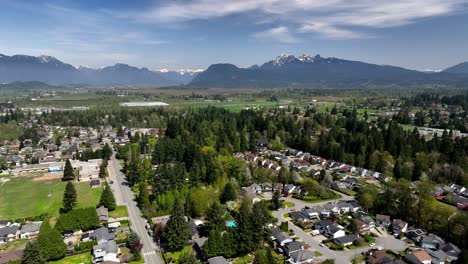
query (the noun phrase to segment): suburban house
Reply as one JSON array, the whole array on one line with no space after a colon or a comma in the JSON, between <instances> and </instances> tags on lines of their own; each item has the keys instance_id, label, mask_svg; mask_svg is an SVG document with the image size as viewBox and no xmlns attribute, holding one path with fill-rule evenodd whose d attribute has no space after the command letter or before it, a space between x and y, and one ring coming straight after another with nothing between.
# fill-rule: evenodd
<instances>
[{"instance_id":1,"label":"suburban house","mask_svg":"<svg viewBox=\"0 0 468 264\"><path fill-rule=\"evenodd\" d=\"M406 258L409 263L416 264L431 264L432 260L431 256L426 252L423 250L419 250L417 251L413 251L409 252L406 256Z\"/></svg>"},{"instance_id":2,"label":"suburban house","mask_svg":"<svg viewBox=\"0 0 468 264\"><path fill-rule=\"evenodd\" d=\"M110 232L108 231L110 230L105 227L100 227L91 233L90 238L94 240L99 244L101 244L111 240L114 240L115 238L115 233Z\"/></svg>"},{"instance_id":3,"label":"suburban house","mask_svg":"<svg viewBox=\"0 0 468 264\"><path fill-rule=\"evenodd\" d=\"M461 251L458 247L451 243L446 243L441 249L448 255L450 260L453 262L459 261L458 260L458 256L460 255Z\"/></svg>"},{"instance_id":4,"label":"suburban house","mask_svg":"<svg viewBox=\"0 0 468 264\"><path fill-rule=\"evenodd\" d=\"M392 225L392 230L394 235L397 235L401 233L405 233L406 232L408 227L408 223L400 219L394 219Z\"/></svg>"},{"instance_id":5,"label":"suburban house","mask_svg":"<svg viewBox=\"0 0 468 264\"><path fill-rule=\"evenodd\" d=\"M431 256L432 260L432 264L445 264L445 263L450 261L449 255L448 255L444 252L441 250L434 250L426 249L426 252Z\"/></svg>"},{"instance_id":6,"label":"suburban house","mask_svg":"<svg viewBox=\"0 0 468 264\"><path fill-rule=\"evenodd\" d=\"M338 201L336 204L336 205L339 209L340 214L349 213L351 208L351 207L349 203L345 201Z\"/></svg>"},{"instance_id":7,"label":"suburban house","mask_svg":"<svg viewBox=\"0 0 468 264\"><path fill-rule=\"evenodd\" d=\"M96 212L99 218L99 221L102 223L107 223L109 219L109 215L107 207L101 206L96 209Z\"/></svg>"},{"instance_id":8,"label":"suburban house","mask_svg":"<svg viewBox=\"0 0 468 264\"><path fill-rule=\"evenodd\" d=\"M309 220L309 216L301 212L295 211L294 211L289 214L289 215L291 219L295 222L308 222Z\"/></svg>"},{"instance_id":9,"label":"suburban house","mask_svg":"<svg viewBox=\"0 0 468 264\"><path fill-rule=\"evenodd\" d=\"M315 224L315 229L320 231L321 234L327 237L332 238L336 238L345 236L345 231L334 224L332 221L328 220L322 220L316 223Z\"/></svg>"},{"instance_id":10,"label":"suburban house","mask_svg":"<svg viewBox=\"0 0 468 264\"><path fill-rule=\"evenodd\" d=\"M284 186L283 195L287 196L291 194L296 190L296 186L292 184L287 184Z\"/></svg>"},{"instance_id":11,"label":"suburban house","mask_svg":"<svg viewBox=\"0 0 468 264\"><path fill-rule=\"evenodd\" d=\"M199 220L192 220L188 222L188 224L191 236L191 240L194 241L200 237L200 231L199 229L202 225L203 227L203 222Z\"/></svg>"},{"instance_id":12,"label":"suburban house","mask_svg":"<svg viewBox=\"0 0 468 264\"><path fill-rule=\"evenodd\" d=\"M358 237L354 234L350 234L340 237L338 237L334 239L334 243L339 246L342 247L348 246L353 244L354 242Z\"/></svg>"},{"instance_id":13,"label":"suburban house","mask_svg":"<svg viewBox=\"0 0 468 264\"><path fill-rule=\"evenodd\" d=\"M99 262L105 262L107 261L120 263L120 261L118 257L119 251L118 253L119 250L115 241L113 240L109 240L111 241L106 241L103 243L93 246L93 253L94 261Z\"/></svg>"},{"instance_id":14,"label":"suburban house","mask_svg":"<svg viewBox=\"0 0 468 264\"><path fill-rule=\"evenodd\" d=\"M360 219L353 219L352 222L355 229L358 233L362 235L363 234L368 234L370 231L370 227L365 222Z\"/></svg>"},{"instance_id":15,"label":"suburban house","mask_svg":"<svg viewBox=\"0 0 468 264\"><path fill-rule=\"evenodd\" d=\"M231 264L222 256L216 256L218 257L213 257L207 260L208 264Z\"/></svg>"},{"instance_id":16,"label":"suburban house","mask_svg":"<svg viewBox=\"0 0 468 264\"><path fill-rule=\"evenodd\" d=\"M315 208L309 208L305 209L302 209L302 214L307 215L309 219L320 219L320 215L321 215L320 211Z\"/></svg>"},{"instance_id":17,"label":"suburban house","mask_svg":"<svg viewBox=\"0 0 468 264\"><path fill-rule=\"evenodd\" d=\"M20 229L20 224L14 223L13 223L0 229L0 244L11 241L15 240L19 237Z\"/></svg>"},{"instance_id":18,"label":"suburban house","mask_svg":"<svg viewBox=\"0 0 468 264\"><path fill-rule=\"evenodd\" d=\"M375 227L375 223L373 219L369 216L364 216L359 219L360 220L369 226L369 228L373 228Z\"/></svg>"},{"instance_id":19,"label":"suburban house","mask_svg":"<svg viewBox=\"0 0 468 264\"><path fill-rule=\"evenodd\" d=\"M404 264L406 263L401 260L397 259L393 256L384 251L370 251L366 259L366 263L371 264Z\"/></svg>"},{"instance_id":20,"label":"suburban house","mask_svg":"<svg viewBox=\"0 0 468 264\"><path fill-rule=\"evenodd\" d=\"M270 183L261 183L260 185L262 188L263 192L272 192L273 188L272 189L272 184Z\"/></svg>"},{"instance_id":21,"label":"suburban house","mask_svg":"<svg viewBox=\"0 0 468 264\"><path fill-rule=\"evenodd\" d=\"M463 193L466 189L465 187L455 184L452 184L449 186L452 191L459 194Z\"/></svg>"},{"instance_id":22,"label":"suburban house","mask_svg":"<svg viewBox=\"0 0 468 264\"><path fill-rule=\"evenodd\" d=\"M415 242L419 243L422 238L425 234L424 230L412 228L410 230L409 228L405 234L406 238L407 237Z\"/></svg>"},{"instance_id":23,"label":"suburban house","mask_svg":"<svg viewBox=\"0 0 468 264\"><path fill-rule=\"evenodd\" d=\"M302 250L298 251L291 253L289 261L291 262L289 263L296 264L311 263L314 261L315 255L312 251L306 250Z\"/></svg>"},{"instance_id":24,"label":"suburban house","mask_svg":"<svg viewBox=\"0 0 468 264\"><path fill-rule=\"evenodd\" d=\"M278 228L274 228L272 231L272 235L271 239L275 241L277 244L278 245L282 247L287 244L293 242L292 238L285 232Z\"/></svg>"},{"instance_id":25,"label":"suburban house","mask_svg":"<svg viewBox=\"0 0 468 264\"><path fill-rule=\"evenodd\" d=\"M324 208L330 212L330 214L339 215L340 213L340 208L337 207L335 203L334 203L329 202L322 206L324 207Z\"/></svg>"},{"instance_id":26,"label":"suburban house","mask_svg":"<svg viewBox=\"0 0 468 264\"><path fill-rule=\"evenodd\" d=\"M378 226L389 227L391 223L391 221L390 216L386 215L378 214L376 214L376 225Z\"/></svg>"},{"instance_id":27,"label":"suburban house","mask_svg":"<svg viewBox=\"0 0 468 264\"><path fill-rule=\"evenodd\" d=\"M420 241L421 247L428 249L436 250L440 248L445 242L442 238L433 234L430 234L423 236Z\"/></svg>"},{"instance_id":28,"label":"suburban house","mask_svg":"<svg viewBox=\"0 0 468 264\"><path fill-rule=\"evenodd\" d=\"M37 221L39 222L34 222L25 224L21 227L20 236L21 239L34 239L38 236L40 228L42 224L42 221Z\"/></svg>"},{"instance_id":29,"label":"suburban house","mask_svg":"<svg viewBox=\"0 0 468 264\"><path fill-rule=\"evenodd\" d=\"M286 256L290 256L291 254L292 253L303 250L304 248L302 243L297 241L293 241L293 242L286 244L283 248L284 253Z\"/></svg>"},{"instance_id":30,"label":"suburban house","mask_svg":"<svg viewBox=\"0 0 468 264\"><path fill-rule=\"evenodd\" d=\"M355 200L350 200L352 201L347 201L348 205L349 203L349 207L350 209L349 210L353 212L358 212L362 208L360 204Z\"/></svg>"}]
</instances>

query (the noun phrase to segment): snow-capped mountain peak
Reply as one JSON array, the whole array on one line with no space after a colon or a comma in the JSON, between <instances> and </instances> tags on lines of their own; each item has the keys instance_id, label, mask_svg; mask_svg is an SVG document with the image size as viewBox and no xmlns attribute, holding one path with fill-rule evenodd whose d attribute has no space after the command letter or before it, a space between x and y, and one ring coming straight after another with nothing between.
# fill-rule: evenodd
<instances>
[{"instance_id":1,"label":"snow-capped mountain peak","mask_svg":"<svg viewBox=\"0 0 468 264\"><path fill-rule=\"evenodd\" d=\"M203 72L205 70L201 69L194 69L196 70L190 69L179 69L175 71L182 75L186 74L193 75L197 73Z\"/></svg>"},{"instance_id":2,"label":"snow-capped mountain peak","mask_svg":"<svg viewBox=\"0 0 468 264\"><path fill-rule=\"evenodd\" d=\"M284 54L282 54L276 58L273 62L274 65L279 65L279 66L289 62L295 61L293 60L297 59L293 56L295 55Z\"/></svg>"},{"instance_id":3,"label":"snow-capped mountain peak","mask_svg":"<svg viewBox=\"0 0 468 264\"><path fill-rule=\"evenodd\" d=\"M41 63L46 63L59 61L57 59L51 56L43 55L38 56L39 60L40 58Z\"/></svg>"},{"instance_id":4,"label":"snow-capped mountain peak","mask_svg":"<svg viewBox=\"0 0 468 264\"><path fill-rule=\"evenodd\" d=\"M302 62L315 62L323 58L318 54L316 56L312 56L309 54L303 54L299 56L298 59L299 60Z\"/></svg>"},{"instance_id":5,"label":"snow-capped mountain peak","mask_svg":"<svg viewBox=\"0 0 468 264\"><path fill-rule=\"evenodd\" d=\"M78 65L80 66L76 67L76 69L80 70L84 70L93 69L91 67L84 65Z\"/></svg>"}]
</instances>

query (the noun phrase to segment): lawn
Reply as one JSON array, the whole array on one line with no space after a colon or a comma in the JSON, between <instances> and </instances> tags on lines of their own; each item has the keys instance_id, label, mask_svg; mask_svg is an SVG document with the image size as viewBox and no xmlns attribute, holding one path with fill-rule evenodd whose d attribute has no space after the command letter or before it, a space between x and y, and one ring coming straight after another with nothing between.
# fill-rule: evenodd
<instances>
[{"instance_id":1,"label":"lawn","mask_svg":"<svg viewBox=\"0 0 468 264\"><path fill-rule=\"evenodd\" d=\"M58 180L35 181L30 178L14 178L0 186L0 219L14 219L37 216L46 213L52 216L58 216L62 203L63 194L66 184ZM101 190L100 188L95 189L91 189L87 183L74 183L78 194L78 202L77 207L95 207L99 201Z\"/></svg>"},{"instance_id":2,"label":"lawn","mask_svg":"<svg viewBox=\"0 0 468 264\"><path fill-rule=\"evenodd\" d=\"M25 244L26 244L28 240L26 239L17 239L19 240L14 240L0 245L0 251L11 251L15 250L19 248Z\"/></svg>"},{"instance_id":3,"label":"lawn","mask_svg":"<svg viewBox=\"0 0 468 264\"><path fill-rule=\"evenodd\" d=\"M284 201L283 204L283 206L287 208L291 208L295 206L296 205L292 202L288 201Z\"/></svg>"},{"instance_id":4,"label":"lawn","mask_svg":"<svg viewBox=\"0 0 468 264\"><path fill-rule=\"evenodd\" d=\"M67 257L57 261L51 262L48 263L51 264L92 264L92 257L90 253L87 253L83 254Z\"/></svg>"},{"instance_id":5,"label":"lawn","mask_svg":"<svg viewBox=\"0 0 468 264\"><path fill-rule=\"evenodd\" d=\"M117 206L116 209L110 212L109 211L109 216L113 218L115 218L128 217L128 213L126 207L127 206Z\"/></svg>"},{"instance_id":6,"label":"lawn","mask_svg":"<svg viewBox=\"0 0 468 264\"><path fill-rule=\"evenodd\" d=\"M185 246L182 250L173 252L169 252L165 253L166 258L167 260L171 259L173 263L177 262L177 261L181 254L185 252L187 253L191 253L192 251L192 247L190 246Z\"/></svg>"},{"instance_id":7,"label":"lawn","mask_svg":"<svg viewBox=\"0 0 468 264\"><path fill-rule=\"evenodd\" d=\"M239 257L235 259L234 258L233 264L245 264L252 263L253 257L249 255L247 255L245 256Z\"/></svg>"}]
</instances>

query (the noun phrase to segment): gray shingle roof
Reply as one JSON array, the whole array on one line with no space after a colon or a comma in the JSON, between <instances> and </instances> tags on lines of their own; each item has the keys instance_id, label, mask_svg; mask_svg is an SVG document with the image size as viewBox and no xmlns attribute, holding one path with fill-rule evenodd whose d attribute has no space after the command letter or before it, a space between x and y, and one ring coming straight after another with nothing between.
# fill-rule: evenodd
<instances>
[{"instance_id":1,"label":"gray shingle roof","mask_svg":"<svg viewBox=\"0 0 468 264\"><path fill-rule=\"evenodd\" d=\"M208 258L208 263L211 264L229 264L229 263L225 258L221 256L216 256L218 257L213 257L209 259Z\"/></svg>"},{"instance_id":2,"label":"gray shingle roof","mask_svg":"<svg viewBox=\"0 0 468 264\"><path fill-rule=\"evenodd\" d=\"M300 262L313 259L315 258L315 254L312 252L308 250L300 250L302 251L298 251L291 253L291 258L296 262Z\"/></svg>"}]
</instances>

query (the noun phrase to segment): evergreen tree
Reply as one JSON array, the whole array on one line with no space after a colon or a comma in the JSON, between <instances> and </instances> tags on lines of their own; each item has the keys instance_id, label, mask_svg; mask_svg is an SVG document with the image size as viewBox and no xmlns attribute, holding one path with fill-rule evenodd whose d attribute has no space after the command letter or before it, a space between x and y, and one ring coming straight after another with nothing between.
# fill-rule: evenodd
<instances>
[{"instance_id":1,"label":"evergreen tree","mask_svg":"<svg viewBox=\"0 0 468 264\"><path fill-rule=\"evenodd\" d=\"M246 254L250 252L254 249L255 245L253 240L252 223L252 217L251 212L250 203L246 198L242 203L236 216L236 220L237 226L236 231L236 235L238 243L238 254Z\"/></svg>"},{"instance_id":2,"label":"evergreen tree","mask_svg":"<svg viewBox=\"0 0 468 264\"><path fill-rule=\"evenodd\" d=\"M147 188L147 184L145 182L141 182L139 185L139 192L138 199L138 203L141 209L146 209L150 207L151 205L149 197L149 193Z\"/></svg>"},{"instance_id":3,"label":"evergreen tree","mask_svg":"<svg viewBox=\"0 0 468 264\"><path fill-rule=\"evenodd\" d=\"M111 211L115 210L116 206L116 203L115 198L107 182L105 182L104 185L104 189L102 192L99 204L98 206L102 206L106 207L109 211Z\"/></svg>"},{"instance_id":4,"label":"evergreen tree","mask_svg":"<svg viewBox=\"0 0 468 264\"><path fill-rule=\"evenodd\" d=\"M263 201L262 202L258 202L253 205L252 212L252 229L254 241L258 243L264 241L267 237L268 234L266 225L268 224L269 220L269 215L268 210Z\"/></svg>"},{"instance_id":5,"label":"evergreen tree","mask_svg":"<svg viewBox=\"0 0 468 264\"><path fill-rule=\"evenodd\" d=\"M220 200L223 204L229 201L235 201L237 197L234 188L230 182L228 182L225 186L221 195Z\"/></svg>"},{"instance_id":6,"label":"evergreen tree","mask_svg":"<svg viewBox=\"0 0 468 264\"><path fill-rule=\"evenodd\" d=\"M102 151L102 158L107 161L108 160L109 160L112 155L112 148L106 143L103 148Z\"/></svg>"},{"instance_id":7,"label":"evergreen tree","mask_svg":"<svg viewBox=\"0 0 468 264\"><path fill-rule=\"evenodd\" d=\"M208 239L204 245L203 247L204 255L209 258L211 257L224 255L225 252L224 243L221 232L217 229L212 229L209 234Z\"/></svg>"},{"instance_id":8,"label":"evergreen tree","mask_svg":"<svg viewBox=\"0 0 468 264\"><path fill-rule=\"evenodd\" d=\"M224 216L224 210L220 204L216 201L212 205L208 210L207 212L208 228L210 230L216 229L221 230L223 229L225 225Z\"/></svg>"},{"instance_id":9,"label":"evergreen tree","mask_svg":"<svg viewBox=\"0 0 468 264\"><path fill-rule=\"evenodd\" d=\"M62 180L65 181L70 181L75 179L75 176L73 168L69 160L66 160L64 168L63 176Z\"/></svg>"},{"instance_id":10,"label":"evergreen tree","mask_svg":"<svg viewBox=\"0 0 468 264\"><path fill-rule=\"evenodd\" d=\"M185 220L184 213L183 209L179 200L176 200L170 217L165 228L164 236L168 242L169 250L173 251L181 250L186 243L189 237L189 230L187 222Z\"/></svg>"},{"instance_id":11,"label":"evergreen tree","mask_svg":"<svg viewBox=\"0 0 468 264\"><path fill-rule=\"evenodd\" d=\"M99 168L99 178L103 179L104 178L107 176L107 171L108 161L105 159L104 158Z\"/></svg>"},{"instance_id":12,"label":"evergreen tree","mask_svg":"<svg viewBox=\"0 0 468 264\"><path fill-rule=\"evenodd\" d=\"M72 182L67 182L63 197L63 205L62 209L63 213L66 213L70 211L76 206L77 200L77 193L75 188Z\"/></svg>"},{"instance_id":13,"label":"evergreen tree","mask_svg":"<svg viewBox=\"0 0 468 264\"><path fill-rule=\"evenodd\" d=\"M271 206L273 210L278 210L281 206L280 195L280 191L278 190L274 190L272 197L271 204Z\"/></svg>"},{"instance_id":14,"label":"evergreen tree","mask_svg":"<svg viewBox=\"0 0 468 264\"><path fill-rule=\"evenodd\" d=\"M41 254L39 248L36 241L29 241L26 245L26 247L24 251L22 259L21 264L46 264L46 261Z\"/></svg>"},{"instance_id":15,"label":"evergreen tree","mask_svg":"<svg viewBox=\"0 0 468 264\"><path fill-rule=\"evenodd\" d=\"M186 198L184 202L184 212L187 217L191 217L192 215L193 202L190 191L188 191L186 197Z\"/></svg>"},{"instance_id":16,"label":"evergreen tree","mask_svg":"<svg viewBox=\"0 0 468 264\"><path fill-rule=\"evenodd\" d=\"M42 222L37 241L37 245L39 249L41 255L48 261L57 260L63 258L65 255L67 247L63 240L63 239L59 232L51 228L50 223L46 220Z\"/></svg>"}]
</instances>

